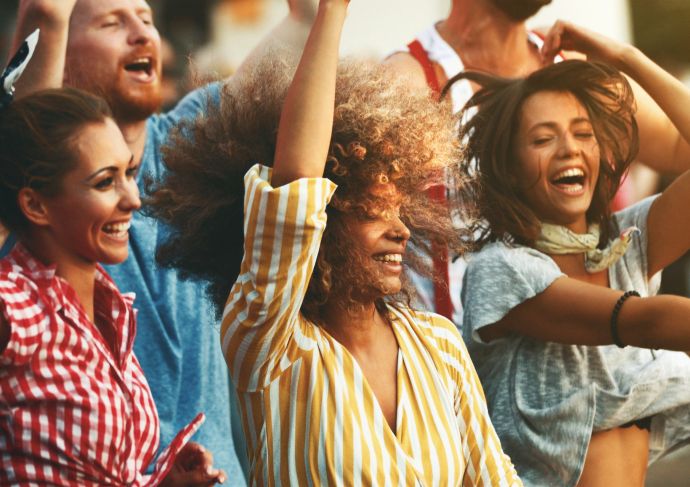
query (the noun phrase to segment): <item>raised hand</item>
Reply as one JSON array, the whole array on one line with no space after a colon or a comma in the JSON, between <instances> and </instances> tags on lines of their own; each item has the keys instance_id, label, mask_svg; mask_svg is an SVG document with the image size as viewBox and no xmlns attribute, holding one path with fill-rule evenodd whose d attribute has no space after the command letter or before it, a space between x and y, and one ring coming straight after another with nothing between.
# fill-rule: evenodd
<instances>
[{"instance_id":1,"label":"raised hand","mask_svg":"<svg viewBox=\"0 0 690 487\"><path fill-rule=\"evenodd\" d=\"M34 56L20 82L16 87L18 97L24 96L33 92L44 89L62 87L70 18L75 7L77 0L20 0L18 10L17 25L13 40L11 52L15 52L27 36L37 28L41 30L39 43Z\"/></svg>"},{"instance_id":2,"label":"raised hand","mask_svg":"<svg viewBox=\"0 0 690 487\"><path fill-rule=\"evenodd\" d=\"M18 8L18 18L29 22L36 23L36 27L41 27L57 25L64 25L68 23L77 0L20 0Z\"/></svg>"},{"instance_id":3,"label":"raised hand","mask_svg":"<svg viewBox=\"0 0 690 487\"><path fill-rule=\"evenodd\" d=\"M545 37L541 52L545 64L553 63L554 59L561 50L576 51L586 55L588 60L605 62L621 69L621 59L628 45L611 39L602 35L568 22L559 19L551 28Z\"/></svg>"}]
</instances>

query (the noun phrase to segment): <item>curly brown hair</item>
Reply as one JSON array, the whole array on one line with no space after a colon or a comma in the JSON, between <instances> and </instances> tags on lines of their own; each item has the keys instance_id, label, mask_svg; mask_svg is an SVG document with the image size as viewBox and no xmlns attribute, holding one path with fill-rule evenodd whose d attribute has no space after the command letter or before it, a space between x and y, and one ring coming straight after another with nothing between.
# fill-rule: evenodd
<instances>
[{"instance_id":1,"label":"curly brown hair","mask_svg":"<svg viewBox=\"0 0 690 487\"><path fill-rule=\"evenodd\" d=\"M515 242L530 246L539 234L541 223L527 203L521 187L517 185L515 139L518 132L523 104L533 94L543 91L570 92L588 112L601 153L600 172L591 204L586 215L589 223L600 223L602 245L609 237L610 203L638 149L638 130L634 115L635 111L634 95L626 78L615 68L603 64L570 59L538 70L524 79L505 79L478 72L463 72L449 80L444 92L455 82L462 79L473 81L483 87L466 104L461 115L466 122L462 127L459 135L465 148L461 171L465 174L470 174L474 177L458 193L464 202L474 202L474 218L469 225L473 236L473 244L479 248L491 241Z\"/></svg>"},{"instance_id":2,"label":"curly brown hair","mask_svg":"<svg viewBox=\"0 0 690 487\"><path fill-rule=\"evenodd\" d=\"M373 280L363 261L357 244L351 240L342 214L370 217L387 211L389 203L367 191L376 183L392 181L402 196L401 217L412 233L413 248L428 253L432 242L449 245L456 252L463 252L462 235L452 225L450 212L460 210L433 202L424 191L429 185L460 174L456 169L446 171L460 160L460 151L456 136L457 122L448 105L433 102L427 93L413 93L405 80L397 79L382 67L360 61L342 62L338 69L333 131L325 173L338 187L327 210L328 222L302 310L307 317L318 322L322 305L334 296L347 306L357 305L358 298ZM238 80L232 80L223 87L220 104L211 102L207 115L180 127L163 151L169 171L165 180L154 188L148 201L148 211L171 226L171 237L158 249L158 263L182 269L183 273L210 281L210 292L220 312L238 275L243 254L243 175L256 162L272 166L281 107L293 75L296 60L280 52L255 65ZM420 256L408 251L406 264L427 275L431 273ZM391 301L409 299L409 285L402 296L392 296ZM451 184L458 185L463 182L454 179Z\"/></svg>"}]
</instances>

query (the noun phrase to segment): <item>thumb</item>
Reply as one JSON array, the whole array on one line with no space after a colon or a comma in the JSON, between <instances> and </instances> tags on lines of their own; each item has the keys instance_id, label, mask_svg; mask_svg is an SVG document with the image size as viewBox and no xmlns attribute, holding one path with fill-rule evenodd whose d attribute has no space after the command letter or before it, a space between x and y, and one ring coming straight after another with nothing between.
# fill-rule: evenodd
<instances>
[{"instance_id":1,"label":"thumb","mask_svg":"<svg viewBox=\"0 0 690 487\"><path fill-rule=\"evenodd\" d=\"M177 472L172 480L172 485L181 487L202 486L211 486L218 483L223 484L227 478L224 471L210 467L205 468L199 468L192 470L181 472Z\"/></svg>"}]
</instances>

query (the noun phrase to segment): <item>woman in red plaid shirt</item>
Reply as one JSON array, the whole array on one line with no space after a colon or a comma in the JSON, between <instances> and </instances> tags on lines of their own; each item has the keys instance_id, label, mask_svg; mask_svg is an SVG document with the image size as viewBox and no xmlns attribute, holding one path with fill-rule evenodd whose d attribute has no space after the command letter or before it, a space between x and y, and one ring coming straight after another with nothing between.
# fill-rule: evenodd
<instances>
[{"instance_id":1,"label":"woman in red plaid shirt","mask_svg":"<svg viewBox=\"0 0 690 487\"><path fill-rule=\"evenodd\" d=\"M201 415L185 428L159 458L152 476L144 473L158 450L158 418L151 393L132 349L135 332L135 314L132 309L133 295L122 295L98 263L117 264L128 256L128 231L133 212L140 208L133 158L104 101L75 89L43 91L11 103L11 89L0 102L0 220L19 240L8 256L0 261L0 485L37 485L210 485L224 480L224 474L212 468L210 455L200 445L186 443L202 421Z\"/></svg>"}]
</instances>

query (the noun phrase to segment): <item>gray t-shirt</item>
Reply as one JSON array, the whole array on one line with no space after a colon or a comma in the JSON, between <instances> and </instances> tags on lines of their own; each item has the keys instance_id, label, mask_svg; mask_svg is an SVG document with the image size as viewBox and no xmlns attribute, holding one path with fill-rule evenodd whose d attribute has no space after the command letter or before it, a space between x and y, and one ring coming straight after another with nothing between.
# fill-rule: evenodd
<instances>
[{"instance_id":1,"label":"gray t-shirt","mask_svg":"<svg viewBox=\"0 0 690 487\"><path fill-rule=\"evenodd\" d=\"M574 486L580 477L590 439L593 432L620 426L637 419L653 417L650 441L650 461L654 460L676 444L690 437L690 357L681 352L653 351L632 347L566 345L540 341L517 335L484 343L477 333L479 329L497 322L516 306L542 292L564 274L550 257L532 248L493 243L486 246L470 259L463 287L464 326L463 335L485 390L490 414L505 451L512 459L525 485L544 486ZM622 290L636 290L644 297L658 293L660 274L647 280L647 215L655 196L614 215L612 224L614 235L632 225L639 227L642 233L634 238L626 254L608 270L611 288Z\"/></svg>"}]
</instances>

